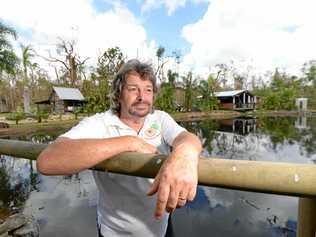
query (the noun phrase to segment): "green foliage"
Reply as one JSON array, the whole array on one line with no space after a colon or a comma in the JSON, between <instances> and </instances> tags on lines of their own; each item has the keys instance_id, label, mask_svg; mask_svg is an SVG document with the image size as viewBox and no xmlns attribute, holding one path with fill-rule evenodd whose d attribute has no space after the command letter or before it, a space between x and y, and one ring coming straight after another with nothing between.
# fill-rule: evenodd
<instances>
[{"instance_id":1,"label":"green foliage","mask_svg":"<svg viewBox=\"0 0 316 237\"><path fill-rule=\"evenodd\" d=\"M163 83L160 88L159 92L155 101L155 106L158 108L167 112L174 112L176 109L176 107L174 103L175 100L174 95L175 88L169 83Z\"/></svg>"},{"instance_id":2,"label":"green foliage","mask_svg":"<svg viewBox=\"0 0 316 237\"><path fill-rule=\"evenodd\" d=\"M183 86L185 93L185 98L184 105L185 111L191 111L194 104L193 105L193 100L194 102L196 101L195 97L197 94L197 79L193 79L193 77L192 72L190 72L184 77L182 77L183 81Z\"/></svg>"},{"instance_id":3,"label":"green foliage","mask_svg":"<svg viewBox=\"0 0 316 237\"><path fill-rule=\"evenodd\" d=\"M316 60L311 60L307 62L303 65L302 71L304 75L304 78L305 82L312 82L313 85L316 89Z\"/></svg>"},{"instance_id":4,"label":"green foliage","mask_svg":"<svg viewBox=\"0 0 316 237\"><path fill-rule=\"evenodd\" d=\"M291 110L295 109L295 102L296 94L294 89L292 88L283 88L285 89L279 91L275 91L267 90L263 98L262 108L264 109L271 110Z\"/></svg>"},{"instance_id":5,"label":"green foliage","mask_svg":"<svg viewBox=\"0 0 316 237\"><path fill-rule=\"evenodd\" d=\"M259 106L263 109L270 110L291 110L295 109L295 99L297 98L299 90L301 87L301 81L294 77L290 77L285 74L281 74L277 69L272 77L271 85L270 88L266 88L261 90L258 90L254 93L259 96L261 101Z\"/></svg>"},{"instance_id":6,"label":"green foliage","mask_svg":"<svg viewBox=\"0 0 316 237\"><path fill-rule=\"evenodd\" d=\"M83 81L83 88L82 90L87 102L84 107L84 111L90 114L91 113L101 112L109 108L110 104L109 93L110 95L110 86L115 74L116 74L121 66L124 62L124 56L119 47L114 48L110 48L103 53L101 57L98 58L98 62L97 67L95 72L91 74L91 79Z\"/></svg>"},{"instance_id":7,"label":"green foliage","mask_svg":"<svg viewBox=\"0 0 316 237\"><path fill-rule=\"evenodd\" d=\"M83 108L81 106L79 107L75 107L73 112L75 116L76 121L78 119L78 115L82 112L83 112Z\"/></svg>"},{"instance_id":8,"label":"green foliage","mask_svg":"<svg viewBox=\"0 0 316 237\"><path fill-rule=\"evenodd\" d=\"M274 150L275 149L276 149L278 145L282 145L286 142L290 143L290 144L295 142L293 141L297 141L301 140L301 135L298 130L294 126L296 118L292 117L293 118L286 117L282 118L278 117L263 117L260 119L261 123L260 122L262 132L269 135Z\"/></svg>"},{"instance_id":9,"label":"green foliage","mask_svg":"<svg viewBox=\"0 0 316 237\"><path fill-rule=\"evenodd\" d=\"M162 58L165 52L165 48L161 46L157 49L156 53L156 57L157 55L158 59Z\"/></svg>"},{"instance_id":10,"label":"green foliage","mask_svg":"<svg viewBox=\"0 0 316 237\"><path fill-rule=\"evenodd\" d=\"M11 74L15 73L18 66L19 62L18 58L14 52L11 44L7 38L8 34L14 37L15 40L17 36L16 33L14 29L5 25L0 21L0 73L4 71L5 72Z\"/></svg>"},{"instance_id":11,"label":"green foliage","mask_svg":"<svg viewBox=\"0 0 316 237\"><path fill-rule=\"evenodd\" d=\"M155 106L160 109L169 112L173 112L177 110L177 103L175 95L176 82L176 78L178 78L178 74L169 70L168 69L167 77L168 81L161 84L158 95L157 96L155 102Z\"/></svg>"},{"instance_id":12,"label":"green foliage","mask_svg":"<svg viewBox=\"0 0 316 237\"><path fill-rule=\"evenodd\" d=\"M37 119L38 123L41 123L43 119L47 120L49 116L49 113L42 111L38 111L37 113L36 111L35 118Z\"/></svg>"},{"instance_id":13,"label":"green foliage","mask_svg":"<svg viewBox=\"0 0 316 237\"><path fill-rule=\"evenodd\" d=\"M96 94L98 95L91 95L87 97L86 98L87 103L84 105L83 110L84 112L89 114L93 113L102 112L109 108L109 99L104 99L100 97L103 97L102 95L100 96L100 94Z\"/></svg>"},{"instance_id":14,"label":"green foliage","mask_svg":"<svg viewBox=\"0 0 316 237\"><path fill-rule=\"evenodd\" d=\"M216 109L218 109L218 105L219 105L217 98L215 97L216 79L214 78L210 75L207 80L201 80L198 87L198 90L201 96L198 103L199 109L206 112L209 111Z\"/></svg>"},{"instance_id":15,"label":"green foliage","mask_svg":"<svg viewBox=\"0 0 316 237\"><path fill-rule=\"evenodd\" d=\"M21 112L13 112L15 113L11 113L6 116L7 121L8 120L11 120L12 122L12 120L16 122L17 125L19 121L26 118L26 117L25 113Z\"/></svg>"}]
</instances>

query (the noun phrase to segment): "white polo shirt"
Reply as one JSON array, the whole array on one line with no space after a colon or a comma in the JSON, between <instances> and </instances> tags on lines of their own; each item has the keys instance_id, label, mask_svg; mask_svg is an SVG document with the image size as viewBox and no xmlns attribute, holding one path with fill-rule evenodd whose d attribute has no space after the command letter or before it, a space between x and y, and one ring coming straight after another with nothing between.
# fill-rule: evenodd
<instances>
[{"instance_id":1,"label":"white polo shirt","mask_svg":"<svg viewBox=\"0 0 316 237\"><path fill-rule=\"evenodd\" d=\"M99 191L98 200L98 222L100 226L102 235L107 237L114 236L144 236L148 237L153 236L164 236L166 230L168 216L166 213L161 221L157 221L154 217L154 212L156 204L156 194L153 198L145 195L154 179L149 179L105 172L93 171L95 181ZM155 110L154 113L147 115L143 126L139 133L134 130L125 124L110 110L84 119L80 123L64 134L60 136L74 139L85 138L108 138L129 135L137 136L143 139L148 143L156 146L161 154L168 154L171 146L174 140L181 132L186 130L175 122L170 115L162 111Z\"/></svg>"}]
</instances>

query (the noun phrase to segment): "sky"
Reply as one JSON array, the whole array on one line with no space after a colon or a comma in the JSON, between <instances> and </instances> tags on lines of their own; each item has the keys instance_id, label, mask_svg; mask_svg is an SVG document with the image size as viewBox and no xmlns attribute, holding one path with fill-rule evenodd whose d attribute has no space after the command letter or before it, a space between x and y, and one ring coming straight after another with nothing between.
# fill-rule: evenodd
<instances>
[{"instance_id":1,"label":"sky","mask_svg":"<svg viewBox=\"0 0 316 237\"><path fill-rule=\"evenodd\" d=\"M223 63L234 65L240 72L258 74L273 71L277 68L284 70L291 74L299 75L303 63L316 58L316 33L315 29L316 15L314 11L316 4L316 0L175 0L55 0L0 0L0 19L17 30L19 37L16 44L32 45L35 50L43 56L54 55L57 41L61 38L77 41L76 48L81 58L89 57L88 64L95 65L96 58L109 47L119 46L128 58L135 58L156 63L157 59L155 55L158 47L162 46L166 48L165 56L169 58L166 67L185 73L192 71L197 75L206 76L215 70L215 65ZM171 56L176 50L181 56L181 62L179 67Z\"/></svg>"}]
</instances>

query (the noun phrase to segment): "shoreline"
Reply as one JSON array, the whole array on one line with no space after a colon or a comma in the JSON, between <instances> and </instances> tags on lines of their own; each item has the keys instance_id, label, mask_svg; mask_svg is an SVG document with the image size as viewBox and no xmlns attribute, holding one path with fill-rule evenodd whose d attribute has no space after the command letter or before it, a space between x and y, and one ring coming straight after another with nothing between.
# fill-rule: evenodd
<instances>
[{"instance_id":1,"label":"shoreline","mask_svg":"<svg viewBox=\"0 0 316 237\"><path fill-rule=\"evenodd\" d=\"M296 116L316 116L316 110L309 110L304 112L300 111L259 111L261 110L245 112L245 113L235 111L227 110L215 110L210 112L185 112L171 113L170 115L178 122L192 121L196 121L208 119L232 119L237 117L248 116L264 117L265 116L289 117ZM68 115L68 119L58 120L48 120L41 123L34 121L26 120L22 120L17 126L13 121L1 120L0 122L8 123L10 127L8 128L0 128L0 138L3 138L7 136L17 136L21 134L29 134L37 132L53 131L63 129L69 129L86 116L81 116L76 120L72 117Z\"/></svg>"}]
</instances>

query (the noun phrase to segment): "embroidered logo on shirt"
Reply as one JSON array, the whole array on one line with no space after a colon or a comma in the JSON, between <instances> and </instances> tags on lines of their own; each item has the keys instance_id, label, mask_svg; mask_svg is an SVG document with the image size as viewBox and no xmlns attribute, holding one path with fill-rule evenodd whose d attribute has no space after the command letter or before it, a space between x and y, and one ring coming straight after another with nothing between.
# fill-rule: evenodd
<instances>
[{"instance_id":1,"label":"embroidered logo on shirt","mask_svg":"<svg viewBox=\"0 0 316 237\"><path fill-rule=\"evenodd\" d=\"M153 139L157 137L159 134L160 136L160 132L159 125L157 123L153 123L150 128L146 129L144 133L145 137L145 139Z\"/></svg>"}]
</instances>

